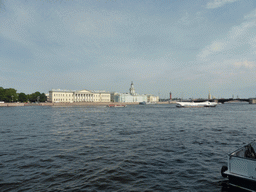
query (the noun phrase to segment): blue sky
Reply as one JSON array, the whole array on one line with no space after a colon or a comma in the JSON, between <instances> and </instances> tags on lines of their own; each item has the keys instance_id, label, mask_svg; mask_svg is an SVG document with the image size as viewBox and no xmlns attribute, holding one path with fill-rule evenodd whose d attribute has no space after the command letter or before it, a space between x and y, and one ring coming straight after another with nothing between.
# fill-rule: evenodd
<instances>
[{"instance_id":1,"label":"blue sky","mask_svg":"<svg viewBox=\"0 0 256 192\"><path fill-rule=\"evenodd\" d=\"M173 97L192 98L206 98L209 92L217 98L229 98L233 96L243 98L256 97L256 0L169 0L90 0L86 1L64 0L26 0L22 1L0 0L0 86L7 88L15 88L18 92L31 93L37 91L48 93L50 89L91 90L100 90L120 92L128 92L132 80L138 94L158 94L162 98L168 98L168 93L172 92Z\"/></svg>"}]
</instances>

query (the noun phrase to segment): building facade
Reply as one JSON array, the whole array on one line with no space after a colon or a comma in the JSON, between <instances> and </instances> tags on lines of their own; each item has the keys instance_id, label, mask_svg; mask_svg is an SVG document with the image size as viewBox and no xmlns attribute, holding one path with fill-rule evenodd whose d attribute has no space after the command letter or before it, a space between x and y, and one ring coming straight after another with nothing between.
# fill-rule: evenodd
<instances>
[{"instance_id":1,"label":"building facade","mask_svg":"<svg viewBox=\"0 0 256 192\"><path fill-rule=\"evenodd\" d=\"M79 91L76 91L74 94L74 102L110 102L110 97L111 97L110 93L106 92L94 91L83 90Z\"/></svg>"},{"instance_id":2,"label":"building facade","mask_svg":"<svg viewBox=\"0 0 256 192\"><path fill-rule=\"evenodd\" d=\"M159 101L159 97L157 96L151 95L147 95L147 102L152 103L160 102Z\"/></svg>"},{"instance_id":3,"label":"building facade","mask_svg":"<svg viewBox=\"0 0 256 192\"><path fill-rule=\"evenodd\" d=\"M143 101L147 102L147 95L131 95L128 93L115 93L114 100L114 102L143 102Z\"/></svg>"},{"instance_id":4,"label":"building facade","mask_svg":"<svg viewBox=\"0 0 256 192\"><path fill-rule=\"evenodd\" d=\"M137 102L157 102L159 101L159 97L158 97L151 95L144 94L142 95L137 94L135 91L133 82L131 82L131 87L130 85L129 93L115 93L117 92L111 93L111 101L114 102L132 102L130 103Z\"/></svg>"},{"instance_id":5,"label":"building facade","mask_svg":"<svg viewBox=\"0 0 256 192\"><path fill-rule=\"evenodd\" d=\"M60 102L64 103L83 102L110 102L110 93L103 91L90 91L86 90L74 91L61 90L60 89L56 90L53 90L49 91L49 102Z\"/></svg>"},{"instance_id":6,"label":"building facade","mask_svg":"<svg viewBox=\"0 0 256 192\"><path fill-rule=\"evenodd\" d=\"M58 89L54 90L54 89L50 91L49 92L49 102L58 103L58 102L67 103L72 103L73 101L74 92L73 91L63 90Z\"/></svg>"}]
</instances>

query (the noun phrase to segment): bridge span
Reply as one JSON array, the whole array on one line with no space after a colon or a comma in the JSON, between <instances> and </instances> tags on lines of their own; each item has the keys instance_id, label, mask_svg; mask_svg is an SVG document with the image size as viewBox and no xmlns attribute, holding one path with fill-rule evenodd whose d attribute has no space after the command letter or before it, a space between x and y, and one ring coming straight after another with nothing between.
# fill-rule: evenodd
<instances>
[{"instance_id":1,"label":"bridge span","mask_svg":"<svg viewBox=\"0 0 256 192\"><path fill-rule=\"evenodd\" d=\"M224 104L226 102L248 102L250 104L256 104L256 98L240 99L241 98L235 99L231 98L227 99L221 98L223 99L196 99L192 101L197 102L201 102L208 101L220 103Z\"/></svg>"}]
</instances>

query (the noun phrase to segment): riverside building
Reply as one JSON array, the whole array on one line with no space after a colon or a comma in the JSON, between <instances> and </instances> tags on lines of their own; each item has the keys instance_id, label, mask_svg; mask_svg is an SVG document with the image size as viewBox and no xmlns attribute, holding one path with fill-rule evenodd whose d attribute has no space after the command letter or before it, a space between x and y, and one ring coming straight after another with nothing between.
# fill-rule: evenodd
<instances>
[{"instance_id":1,"label":"riverside building","mask_svg":"<svg viewBox=\"0 0 256 192\"><path fill-rule=\"evenodd\" d=\"M64 103L83 102L110 102L110 93L103 91L90 91L86 90L74 91L69 90L51 89L53 90L49 91L49 101L55 103L61 102Z\"/></svg>"},{"instance_id":2,"label":"riverside building","mask_svg":"<svg viewBox=\"0 0 256 192\"><path fill-rule=\"evenodd\" d=\"M159 97L150 94L146 94L140 95L135 92L134 85L132 81L130 86L129 93L115 93L117 92L111 93L111 101L114 102L146 102L157 102L159 101Z\"/></svg>"}]
</instances>

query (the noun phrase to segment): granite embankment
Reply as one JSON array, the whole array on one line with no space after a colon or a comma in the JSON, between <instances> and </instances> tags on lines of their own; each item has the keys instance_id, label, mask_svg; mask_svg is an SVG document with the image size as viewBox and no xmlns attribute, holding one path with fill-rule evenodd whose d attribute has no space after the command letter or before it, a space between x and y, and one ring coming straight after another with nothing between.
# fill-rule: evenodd
<instances>
[{"instance_id":1,"label":"granite embankment","mask_svg":"<svg viewBox=\"0 0 256 192\"><path fill-rule=\"evenodd\" d=\"M126 103L116 103L110 102L96 103L92 102L90 103L86 102L72 103L51 103L47 102L45 103L0 103L0 107L8 107L25 106L105 106L111 104L117 104L134 105L138 105L139 103L140 102ZM156 104L172 104L177 102L159 102Z\"/></svg>"},{"instance_id":2,"label":"granite embankment","mask_svg":"<svg viewBox=\"0 0 256 192\"><path fill-rule=\"evenodd\" d=\"M30 103L0 103L0 107L11 107L26 106L52 106L52 103L34 103L36 104L32 103L34 104Z\"/></svg>"}]
</instances>

